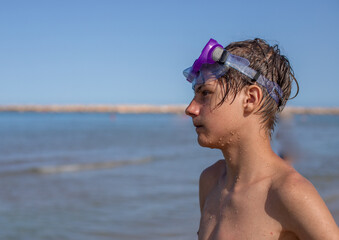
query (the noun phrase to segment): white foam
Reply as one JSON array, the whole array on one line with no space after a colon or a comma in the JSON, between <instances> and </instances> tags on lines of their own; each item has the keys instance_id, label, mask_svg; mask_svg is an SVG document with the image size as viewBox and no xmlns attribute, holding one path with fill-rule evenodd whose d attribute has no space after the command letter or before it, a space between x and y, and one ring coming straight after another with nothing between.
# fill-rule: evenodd
<instances>
[{"instance_id":1,"label":"white foam","mask_svg":"<svg viewBox=\"0 0 339 240\"><path fill-rule=\"evenodd\" d=\"M69 164L61 165L47 166L32 168L31 171L33 172L41 174L51 174L69 172L87 171L90 170L106 169L113 168L128 165L134 165L147 163L151 161L153 159L149 158L141 158L143 159L135 160L118 161L100 162L91 163Z\"/></svg>"}]
</instances>

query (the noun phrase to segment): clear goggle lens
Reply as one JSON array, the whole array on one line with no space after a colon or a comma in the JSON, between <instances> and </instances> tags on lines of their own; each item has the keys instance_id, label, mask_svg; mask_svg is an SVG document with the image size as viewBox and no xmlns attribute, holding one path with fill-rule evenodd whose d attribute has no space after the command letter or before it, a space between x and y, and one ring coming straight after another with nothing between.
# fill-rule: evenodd
<instances>
[{"instance_id":1,"label":"clear goggle lens","mask_svg":"<svg viewBox=\"0 0 339 240\"><path fill-rule=\"evenodd\" d=\"M183 73L187 80L188 81L192 83L192 87L194 90L195 85L200 84L204 84L209 81L213 81L216 80L225 75L229 68L226 65L218 63L213 63L215 64L203 64L199 71L198 72L194 72L192 67L185 69Z\"/></svg>"}]
</instances>

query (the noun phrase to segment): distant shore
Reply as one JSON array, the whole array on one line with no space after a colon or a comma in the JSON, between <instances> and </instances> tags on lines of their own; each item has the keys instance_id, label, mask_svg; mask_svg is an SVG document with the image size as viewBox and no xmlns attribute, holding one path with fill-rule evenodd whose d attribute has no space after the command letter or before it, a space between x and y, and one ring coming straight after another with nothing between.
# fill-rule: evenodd
<instances>
[{"instance_id":1,"label":"distant shore","mask_svg":"<svg viewBox=\"0 0 339 240\"><path fill-rule=\"evenodd\" d=\"M56 113L109 113L132 114L143 114L147 113L154 114L184 114L185 109L187 105L0 105L0 112L32 112L47 113L51 112ZM320 107L286 107L282 113L283 115L296 114L325 115L339 115L339 107L330 108Z\"/></svg>"},{"instance_id":2,"label":"distant shore","mask_svg":"<svg viewBox=\"0 0 339 240\"><path fill-rule=\"evenodd\" d=\"M46 113L50 112L59 113L108 113L135 114L152 113L156 114L163 113L183 114L185 109L185 105L0 105L0 112L37 112Z\"/></svg>"}]
</instances>

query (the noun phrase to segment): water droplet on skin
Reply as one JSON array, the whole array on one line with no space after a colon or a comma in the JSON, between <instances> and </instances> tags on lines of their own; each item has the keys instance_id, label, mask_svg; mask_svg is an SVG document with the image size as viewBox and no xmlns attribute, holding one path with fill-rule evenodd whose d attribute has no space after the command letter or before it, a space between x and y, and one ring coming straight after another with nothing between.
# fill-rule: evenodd
<instances>
[{"instance_id":1,"label":"water droplet on skin","mask_svg":"<svg viewBox=\"0 0 339 240\"><path fill-rule=\"evenodd\" d=\"M237 134L237 138L239 142L240 139L240 134Z\"/></svg>"}]
</instances>

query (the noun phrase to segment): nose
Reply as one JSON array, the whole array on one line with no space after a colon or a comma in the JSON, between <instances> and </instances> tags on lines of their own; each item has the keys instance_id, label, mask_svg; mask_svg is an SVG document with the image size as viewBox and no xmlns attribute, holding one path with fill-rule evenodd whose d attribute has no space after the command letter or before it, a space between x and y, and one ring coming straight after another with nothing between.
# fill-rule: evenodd
<instances>
[{"instance_id":1,"label":"nose","mask_svg":"<svg viewBox=\"0 0 339 240\"><path fill-rule=\"evenodd\" d=\"M198 105L196 101L193 99L189 105L187 107L185 111L185 114L193 118L194 117L199 115L200 110Z\"/></svg>"}]
</instances>

